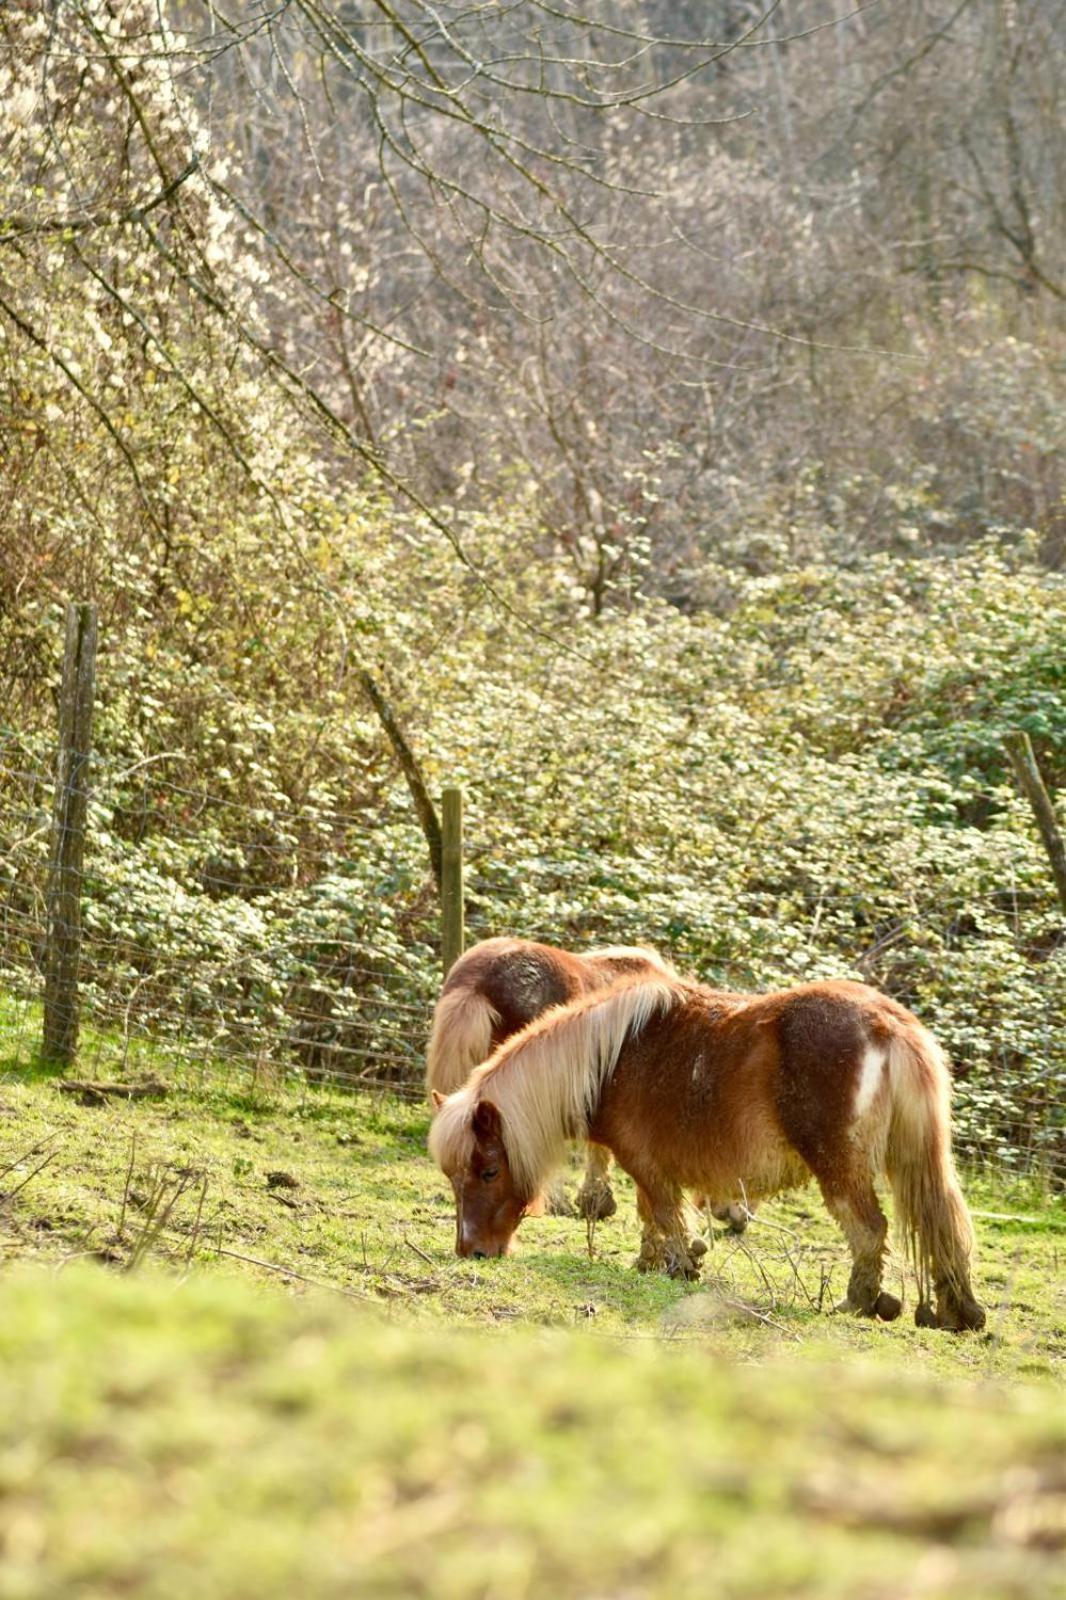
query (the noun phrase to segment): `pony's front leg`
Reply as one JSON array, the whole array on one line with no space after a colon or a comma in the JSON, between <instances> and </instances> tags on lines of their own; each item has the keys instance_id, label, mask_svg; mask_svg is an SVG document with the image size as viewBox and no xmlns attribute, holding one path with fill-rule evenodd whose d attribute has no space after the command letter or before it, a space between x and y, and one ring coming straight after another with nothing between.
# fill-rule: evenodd
<instances>
[{"instance_id":1,"label":"pony's front leg","mask_svg":"<svg viewBox=\"0 0 1066 1600\"><path fill-rule=\"evenodd\" d=\"M612 1154L605 1146L589 1141L584 1179L576 1197L578 1213L589 1221L605 1220L615 1214L617 1205L609 1180L609 1173L612 1161Z\"/></svg>"},{"instance_id":2,"label":"pony's front leg","mask_svg":"<svg viewBox=\"0 0 1066 1600\"><path fill-rule=\"evenodd\" d=\"M637 1182L638 1211L643 1225L641 1248L636 1263L637 1271L665 1271L669 1276L695 1280L700 1275L700 1259L707 1249L704 1241L690 1239L685 1220L682 1192L679 1188L656 1187L653 1191Z\"/></svg>"}]
</instances>

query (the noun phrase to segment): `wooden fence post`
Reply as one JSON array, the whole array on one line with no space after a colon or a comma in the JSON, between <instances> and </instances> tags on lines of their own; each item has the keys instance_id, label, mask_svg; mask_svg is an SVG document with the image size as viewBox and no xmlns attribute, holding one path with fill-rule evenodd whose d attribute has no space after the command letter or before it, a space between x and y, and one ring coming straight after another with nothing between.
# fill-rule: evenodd
<instances>
[{"instance_id":1,"label":"wooden fence post","mask_svg":"<svg viewBox=\"0 0 1066 1600\"><path fill-rule=\"evenodd\" d=\"M1028 733L1021 731L1013 731L1004 737L1004 744L1020 788L1029 802L1035 817L1050 864L1062 908L1066 913L1066 849L1053 804L1042 779Z\"/></svg>"},{"instance_id":2,"label":"wooden fence post","mask_svg":"<svg viewBox=\"0 0 1066 1600\"><path fill-rule=\"evenodd\" d=\"M442 862L441 882L442 962L445 976L463 952L465 943L463 861L462 789L448 787L442 794Z\"/></svg>"},{"instance_id":3,"label":"wooden fence post","mask_svg":"<svg viewBox=\"0 0 1066 1600\"><path fill-rule=\"evenodd\" d=\"M78 984L81 943L81 899L97 639L97 612L94 604L71 604L67 606L64 663L59 709L59 732L47 899L47 921L42 1052L46 1060L70 1065L76 1053L79 1021Z\"/></svg>"}]
</instances>

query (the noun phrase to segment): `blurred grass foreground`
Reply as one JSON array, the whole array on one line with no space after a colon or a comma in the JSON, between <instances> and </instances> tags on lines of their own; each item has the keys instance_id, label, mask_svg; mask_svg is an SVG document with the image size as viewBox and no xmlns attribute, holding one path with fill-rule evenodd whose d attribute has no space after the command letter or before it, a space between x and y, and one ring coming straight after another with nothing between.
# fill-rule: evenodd
<instances>
[{"instance_id":1,"label":"blurred grass foreground","mask_svg":"<svg viewBox=\"0 0 1066 1600\"><path fill-rule=\"evenodd\" d=\"M524 1329L489 1334L390 1323L379 1311L335 1299L294 1299L221 1276L122 1276L76 1265L58 1274L22 1267L5 1277L0 1325L0 1595L9 1600L56 1596L269 1600L302 1596L564 1597L853 1596L1047 1597L1065 1592L1061 1556L1066 1530L1066 1419L1051 1390L960 1385L859 1365L731 1365L698 1344Z\"/></svg>"}]
</instances>

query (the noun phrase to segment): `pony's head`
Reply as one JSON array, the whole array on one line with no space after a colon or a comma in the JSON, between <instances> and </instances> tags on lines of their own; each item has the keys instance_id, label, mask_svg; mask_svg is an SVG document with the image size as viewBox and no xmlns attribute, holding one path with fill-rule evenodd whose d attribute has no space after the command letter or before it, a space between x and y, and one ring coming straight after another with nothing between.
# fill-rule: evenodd
<instances>
[{"instance_id":1,"label":"pony's head","mask_svg":"<svg viewBox=\"0 0 1066 1600\"><path fill-rule=\"evenodd\" d=\"M687 989L664 976L653 980L622 980L603 991L590 993L544 1014L498 1048L490 1059L474 1069L465 1086L445 1098L434 1092L435 1114L429 1137L430 1153L452 1184L457 1204L456 1249L461 1256L505 1255L521 1217L537 1210L547 1179L564 1158L568 1141L587 1138L590 1114L631 1030L638 1033L653 1015L665 1011L687 995Z\"/></svg>"},{"instance_id":2,"label":"pony's head","mask_svg":"<svg viewBox=\"0 0 1066 1600\"><path fill-rule=\"evenodd\" d=\"M525 1194L514 1173L507 1152L500 1113L492 1101L473 1099L467 1088L445 1098L434 1090L436 1113L430 1135L430 1151L451 1183L456 1201L456 1253L461 1257L496 1257L508 1254L518 1223L535 1202L535 1196Z\"/></svg>"}]
</instances>

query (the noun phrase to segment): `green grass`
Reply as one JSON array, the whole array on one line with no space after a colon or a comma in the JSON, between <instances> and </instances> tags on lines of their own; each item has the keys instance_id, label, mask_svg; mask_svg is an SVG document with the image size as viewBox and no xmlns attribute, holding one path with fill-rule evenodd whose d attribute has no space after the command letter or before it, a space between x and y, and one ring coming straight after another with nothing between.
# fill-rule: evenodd
<instances>
[{"instance_id":1,"label":"green grass","mask_svg":"<svg viewBox=\"0 0 1066 1600\"><path fill-rule=\"evenodd\" d=\"M916 1594L1043 1598L1054 1590L1066 1529L1062 1492L1063 1214L1035 1184L969 1175L980 1242L977 1283L991 1314L985 1335L961 1338L830 1314L847 1277L846 1251L812 1190L764 1207L743 1242L718 1234L697 1287L636 1274L633 1195L621 1182L619 1216L595 1229L562 1217L526 1221L513 1258L479 1264L454 1258L451 1193L425 1156L426 1113L420 1105L313 1089L255 1093L208 1073L178 1073L165 1100L82 1106L0 1048L0 1216L0 1598L22 1597L423 1595L450 1597L800 1595L876 1598ZM89 1076L115 1076L107 1041L99 1041ZM144 1049L128 1070L158 1068L163 1059Z\"/></svg>"},{"instance_id":2,"label":"green grass","mask_svg":"<svg viewBox=\"0 0 1066 1600\"><path fill-rule=\"evenodd\" d=\"M0 1212L0 1254L55 1263L87 1254L120 1268L135 1260L240 1272L280 1288L286 1280L273 1266L384 1304L407 1321L481 1325L520 1323L591 1328L601 1334L694 1336L747 1358L815 1341L831 1351L895 1358L933 1370L985 1378L1052 1375L1064 1356L1062 1264L1066 1250L1066 1215L1033 1185L970 1176L967 1186L981 1239L977 1281L990 1314L987 1336L957 1341L918 1331L908 1317L890 1328L828 1313L844 1290L849 1262L843 1241L812 1189L766 1204L742 1241L716 1229L701 1284L694 1288L632 1270L639 1240L631 1188L623 1175L617 1183L620 1213L589 1236L584 1221L564 1218L526 1219L519 1232L515 1255L503 1262L461 1262L453 1255L454 1209L449 1188L425 1155L427 1113L421 1104L318 1088L254 1093L243 1080L176 1083L166 1099L84 1107L58 1091L52 1074L26 1067L0 1074L0 1141L9 1161L48 1140L40 1156L27 1157L0 1186L9 1189L47 1155L52 1159ZM160 1233L151 1217L153 1195L171 1198L176 1173L187 1185ZM281 1172L297 1186L271 1187L269 1174ZM96 1062L97 1077L115 1076L106 1059ZM159 1063L145 1054L137 1070ZM888 1283L900 1288L898 1267Z\"/></svg>"}]
</instances>

